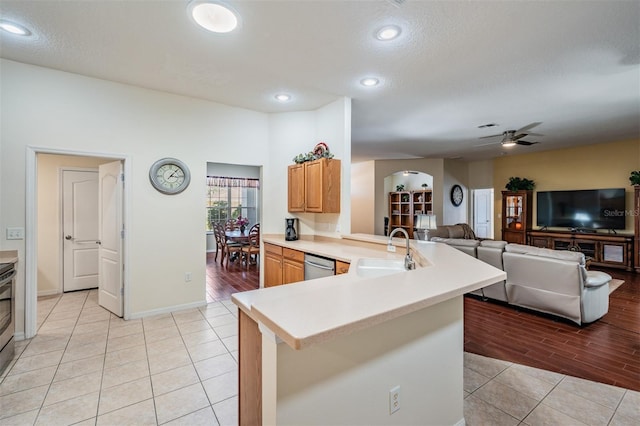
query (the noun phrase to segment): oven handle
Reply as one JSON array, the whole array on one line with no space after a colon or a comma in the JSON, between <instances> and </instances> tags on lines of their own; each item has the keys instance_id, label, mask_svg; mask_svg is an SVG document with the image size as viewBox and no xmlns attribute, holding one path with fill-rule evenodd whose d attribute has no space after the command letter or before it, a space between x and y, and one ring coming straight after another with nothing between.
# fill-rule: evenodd
<instances>
[{"instance_id":1,"label":"oven handle","mask_svg":"<svg viewBox=\"0 0 640 426\"><path fill-rule=\"evenodd\" d=\"M326 266L306 260L305 259L304 264L305 264L321 269L325 270L329 270L333 271L335 269L332 267Z\"/></svg>"},{"instance_id":2,"label":"oven handle","mask_svg":"<svg viewBox=\"0 0 640 426\"><path fill-rule=\"evenodd\" d=\"M0 282L0 286L2 286L6 284L11 282L17 273L18 272L14 269L1 281Z\"/></svg>"}]
</instances>

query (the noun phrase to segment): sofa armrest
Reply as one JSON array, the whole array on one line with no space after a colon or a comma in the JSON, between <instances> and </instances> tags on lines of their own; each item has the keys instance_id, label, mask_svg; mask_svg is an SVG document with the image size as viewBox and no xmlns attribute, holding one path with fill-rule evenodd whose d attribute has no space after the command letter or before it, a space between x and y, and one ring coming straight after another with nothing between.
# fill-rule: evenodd
<instances>
[{"instance_id":1,"label":"sofa armrest","mask_svg":"<svg viewBox=\"0 0 640 426\"><path fill-rule=\"evenodd\" d=\"M591 287L589 288L598 287L607 284L611 281L612 277L604 272L596 271L587 271L587 278L584 283L584 287Z\"/></svg>"}]
</instances>

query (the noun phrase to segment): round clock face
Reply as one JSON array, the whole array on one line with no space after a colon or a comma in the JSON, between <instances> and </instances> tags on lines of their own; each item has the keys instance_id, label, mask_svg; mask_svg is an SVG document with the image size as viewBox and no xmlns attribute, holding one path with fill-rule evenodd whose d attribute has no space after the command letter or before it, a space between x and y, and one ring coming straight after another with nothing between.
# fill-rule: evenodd
<instances>
[{"instance_id":1,"label":"round clock face","mask_svg":"<svg viewBox=\"0 0 640 426\"><path fill-rule=\"evenodd\" d=\"M152 184L157 190L165 194L176 194L185 190L190 182L190 173L188 167L182 161L172 158L164 158L155 162L151 167L149 173L149 177Z\"/></svg>"},{"instance_id":2,"label":"round clock face","mask_svg":"<svg viewBox=\"0 0 640 426\"><path fill-rule=\"evenodd\" d=\"M463 193L462 189L459 185L455 185L452 187L451 194L451 201L454 206L458 206L462 203L463 199Z\"/></svg>"}]
</instances>

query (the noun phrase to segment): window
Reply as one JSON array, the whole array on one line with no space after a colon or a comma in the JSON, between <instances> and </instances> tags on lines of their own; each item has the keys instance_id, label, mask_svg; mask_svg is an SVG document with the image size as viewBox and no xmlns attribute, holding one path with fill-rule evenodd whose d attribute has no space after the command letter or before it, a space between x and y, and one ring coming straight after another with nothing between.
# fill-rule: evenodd
<instances>
[{"instance_id":1,"label":"window","mask_svg":"<svg viewBox=\"0 0 640 426\"><path fill-rule=\"evenodd\" d=\"M240 216L249 218L249 225L258 224L259 213L258 209L259 179L210 176L207 179L207 185L206 206L207 210L206 231L212 231L214 223L224 224L229 219L235 219Z\"/></svg>"}]
</instances>

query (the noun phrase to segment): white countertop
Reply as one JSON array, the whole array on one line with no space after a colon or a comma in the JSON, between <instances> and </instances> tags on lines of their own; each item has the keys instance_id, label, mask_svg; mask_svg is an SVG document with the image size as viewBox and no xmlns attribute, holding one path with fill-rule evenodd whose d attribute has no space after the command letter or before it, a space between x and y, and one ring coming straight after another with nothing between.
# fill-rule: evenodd
<instances>
[{"instance_id":1,"label":"white countertop","mask_svg":"<svg viewBox=\"0 0 640 426\"><path fill-rule=\"evenodd\" d=\"M411 245L418 254L414 256L420 265L417 269L379 277L369 278L359 277L355 272L355 265L351 267L349 273L291 284L238 293L232 296L233 302L254 319L264 325L295 350L319 343L381 323L506 279L506 274L502 271L444 244L411 240ZM263 241L352 263L363 257L399 258L404 257L404 240L396 240L397 253L387 253L386 248L387 237L358 234L344 237L340 240L312 241L306 240L288 241L276 236L264 236Z\"/></svg>"},{"instance_id":2,"label":"white countertop","mask_svg":"<svg viewBox=\"0 0 640 426\"><path fill-rule=\"evenodd\" d=\"M0 263L17 263L18 261L18 251L16 250L3 250L5 251L0 251Z\"/></svg>"}]
</instances>

